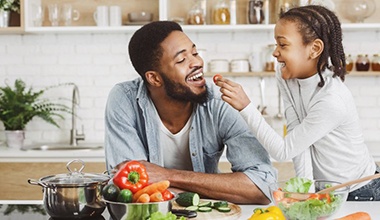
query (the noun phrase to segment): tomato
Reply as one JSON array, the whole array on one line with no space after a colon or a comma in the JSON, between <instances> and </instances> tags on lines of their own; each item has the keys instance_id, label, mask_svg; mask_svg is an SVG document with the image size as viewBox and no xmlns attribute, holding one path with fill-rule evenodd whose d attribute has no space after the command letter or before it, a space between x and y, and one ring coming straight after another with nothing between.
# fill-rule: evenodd
<instances>
[{"instance_id":1,"label":"tomato","mask_svg":"<svg viewBox=\"0 0 380 220\"><path fill-rule=\"evenodd\" d=\"M172 200L171 199L175 196L168 190L166 190L162 192L162 194L164 201Z\"/></svg>"},{"instance_id":2,"label":"tomato","mask_svg":"<svg viewBox=\"0 0 380 220\"><path fill-rule=\"evenodd\" d=\"M127 189L122 189L124 190L121 190L117 198L117 201L120 202L127 203L131 203L133 198L133 194L131 190Z\"/></svg>"},{"instance_id":3,"label":"tomato","mask_svg":"<svg viewBox=\"0 0 380 220\"><path fill-rule=\"evenodd\" d=\"M215 83L216 83L218 78L221 78L223 76L219 74L215 74L213 77L214 84Z\"/></svg>"}]
</instances>

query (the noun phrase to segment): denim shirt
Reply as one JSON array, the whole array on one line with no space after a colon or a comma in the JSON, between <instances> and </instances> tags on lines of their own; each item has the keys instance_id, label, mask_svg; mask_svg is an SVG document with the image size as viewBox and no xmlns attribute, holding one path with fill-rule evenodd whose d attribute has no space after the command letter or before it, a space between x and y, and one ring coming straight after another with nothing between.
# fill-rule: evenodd
<instances>
[{"instance_id":1,"label":"denim shirt","mask_svg":"<svg viewBox=\"0 0 380 220\"><path fill-rule=\"evenodd\" d=\"M276 181L277 172L272 165L267 152L256 139L239 113L222 100L214 96L215 92L208 83L209 99L205 104L197 104L194 108L189 137L189 147L194 172L218 173L218 163L226 146L226 156L232 167L232 172L244 172L268 198L271 198L268 185ZM118 164L126 160L145 160L163 167L163 158L159 138L159 122L155 116L155 107L148 94L149 93L142 79L140 77L132 81L123 82L114 86L109 95L106 107L105 118L105 150L107 169L110 170Z\"/></svg>"}]
</instances>

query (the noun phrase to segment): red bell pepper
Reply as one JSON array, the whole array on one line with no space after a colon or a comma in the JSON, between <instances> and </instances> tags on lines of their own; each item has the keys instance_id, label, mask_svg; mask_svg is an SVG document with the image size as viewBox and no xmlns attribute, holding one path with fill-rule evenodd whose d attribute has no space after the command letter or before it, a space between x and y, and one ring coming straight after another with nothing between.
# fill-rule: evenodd
<instances>
[{"instance_id":1,"label":"red bell pepper","mask_svg":"<svg viewBox=\"0 0 380 220\"><path fill-rule=\"evenodd\" d=\"M132 160L124 164L117 172L114 176L113 179L113 183L119 187L121 189L127 189L131 190L133 194L147 185L148 185L148 181L149 179L148 174L144 165L137 161Z\"/></svg>"}]
</instances>

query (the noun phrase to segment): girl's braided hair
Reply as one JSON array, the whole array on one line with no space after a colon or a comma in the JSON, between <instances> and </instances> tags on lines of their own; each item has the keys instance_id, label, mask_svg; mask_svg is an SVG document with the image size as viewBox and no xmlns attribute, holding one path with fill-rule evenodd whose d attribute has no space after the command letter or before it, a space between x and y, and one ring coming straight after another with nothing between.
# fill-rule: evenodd
<instances>
[{"instance_id":1,"label":"girl's braided hair","mask_svg":"<svg viewBox=\"0 0 380 220\"><path fill-rule=\"evenodd\" d=\"M324 44L324 48L318 61L317 66L317 70L321 80L318 86L323 87L325 83L321 73L323 71L327 68L332 70L334 73L333 77L338 76L344 82L346 71L345 65L346 67L345 55L342 42L342 33L340 21L334 13L325 7L317 5L309 5L305 6L293 8L286 12L281 12L279 18L294 22L297 24L299 33L302 35L303 42L305 45L316 39L321 39ZM329 66L329 57L331 62L332 66Z\"/></svg>"}]
</instances>

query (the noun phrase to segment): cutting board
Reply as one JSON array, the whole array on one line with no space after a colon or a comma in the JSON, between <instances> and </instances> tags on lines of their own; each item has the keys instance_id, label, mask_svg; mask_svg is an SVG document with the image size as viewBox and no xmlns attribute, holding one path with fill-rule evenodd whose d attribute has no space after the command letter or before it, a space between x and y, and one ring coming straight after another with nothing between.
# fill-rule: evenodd
<instances>
[{"instance_id":1,"label":"cutting board","mask_svg":"<svg viewBox=\"0 0 380 220\"><path fill-rule=\"evenodd\" d=\"M220 212L214 209L213 208L211 212L201 212L197 211L197 216L196 218L192 218L190 219L199 220L208 220L212 219L225 220L238 220L241 215L241 210L240 206L232 203L229 203L229 207L231 208L231 211L226 213L222 212ZM174 201L172 204L173 205L172 209L184 209L186 208L179 205ZM201 202L209 201L214 202L219 200L215 200L201 199L200 202Z\"/></svg>"}]
</instances>

